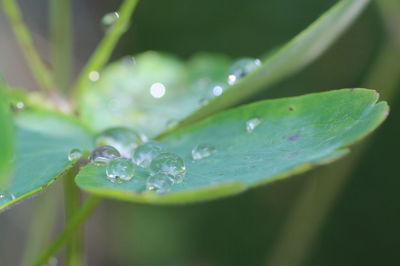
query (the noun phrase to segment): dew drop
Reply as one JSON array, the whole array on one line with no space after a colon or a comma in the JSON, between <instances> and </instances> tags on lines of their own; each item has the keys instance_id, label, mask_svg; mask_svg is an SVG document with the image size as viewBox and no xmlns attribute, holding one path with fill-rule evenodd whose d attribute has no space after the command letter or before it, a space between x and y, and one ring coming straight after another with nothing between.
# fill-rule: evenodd
<instances>
[{"instance_id":1,"label":"dew drop","mask_svg":"<svg viewBox=\"0 0 400 266\"><path fill-rule=\"evenodd\" d=\"M248 133L252 133L256 127L258 127L261 122L261 119L257 118L253 118L249 120L246 123L246 130Z\"/></svg>"},{"instance_id":2,"label":"dew drop","mask_svg":"<svg viewBox=\"0 0 400 266\"><path fill-rule=\"evenodd\" d=\"M79 159L82 155L82 154L81 150L74 148L76 149L72 149L69 153L68 156L68 160L71 161L73 161Z\"/></svg>"},{"instance_id":3,"label":"dew drop","mask_svg":"<svg viewBox=\"0 0 400 266\"><path fill-rule=\"evenodd\" d=\"M132 159L134 163L142 167L147 168L149 167L153 159L161 153L162 153L163 148L159 142L155 141L150 141L141 145L136 149Z\"/></svg>"},{"instance_id":4,"label":"dew drop","mask_svg":"<svg viewBox=\"0 0 400 266\"><path fill-rule=\"evenodd\" d=\"M3 192L0 191L0 200L4 200L11 201L16 199L15 195L11 193L5 191Z\"/></svg>"},{"instance_id":5,"label":"dew drop","mask_svg":"<svg viewBox=\"0 0 400 266\"><path fill-rule=\"evenodd\" d=\"M146 189L149 191L153 191L160 194L165 193L170 191L172 186L174 183L173 179L167 174L160 173L153 175L148 178L146 184Z\"/></svg>"},{"instance_id":6,"label":"dew drop","mask_svg":"<svg viewBox=\"0 0 400 266\"><path fill-rule=\"evenodd\" d=\"M170 176L174 183L181 183L185 177L186 171L186 167L184 162L182 158L176 154L170 153L161 153L153 159L150 165L150 169L153 175L161 173L166 174Z\"/></svg>"},{"instance_id":7,"label":"dew drop","mask_svg":"<svg viewBox=\"0 0 400 266\"><path fill-rule=\"evenodd\" d=\"M220 84L214 84L212 88L212 93L214 97L219 96L223 93L224 89L224 85Z\"/></svg>"},{"instance_id":8,"label":"dew drop","mask_svg":"<svg viewBox=\"0 0 400 266\"><path fill-rule=\"evenodd\" d=\"M152 97L157 98L161 98L165 95L166 91L166 89L165 85L159 82L155 82L157 83L153 83L150 87L150 93Z\"/></svg>"},{"instance_id":9,"label":"dew drop","mask_svg":"<svg viewBox=\"0 0 400 266\"><path fill-rule=\"evenodd\" d=\"M253 71L261 65L261 61L259 59L249 58L243 58L233 63L232 67L230 69L228 77L228 85L232 85L236 83L242 78Z\"/></svg>"},{"instance_id":10,"label":"dew drop","mask_svg":"<svg viewBox=\"0 0 400 266\"><path fill-rule=\"evenodd\" d=\"M208 157L215 153L217 151L216 148L211 145L207 144L199 144L192 149L192 156L193 160L200 160L204 158Z\"/></svg>"},{"instance_id":11,"label":"dew drop","mask_svg":"<svg viewBox=\"0 0 400 266\"><path fill-rule=\"evenodd\" d=\"M14 113L18 113L24 110L25 106L25 103L21 101L18 101L11 104L11 109Z\"/></svg>"},{"instance_id":12,"label":"dew drop","mask_svg":"<svg viewBox=\"0 0 400 266\"><path fill-rule=\"evenodd\" d=\"M117 127L115 128L111 128L104 131L99 134L96 138L95 142L96 146L108 145L113 147L117 149L122 156L127 158L132 156L135 150L143 141L141 135L137 132L131 129L122 127Z\"/></svg>"},{"instance_id":13,"label":"dew drop","mask_svg":"<svg viewBox=\"0 0 400 266\"><path fill-rule=\"evenodd\" d=\"M111 160L107 166L106 171L107 178L112 182L122 183L130 180L134 177L135 173L135 168L131 160L127 158L114 158L116 159Z\"/></svg>"},{"instance_id":14,"label":"dew drop","mask_svg":"<svg viewBox=\"0 0 400 266\"><path fill-rule=\"evenodd\" d=\"M119 18L119 13L117 12L112 12L104 15L101 21L103 28L106 31L110 29L115 23Z\"/></svg>"},{"instance_id":15,"label":"dew drop","mask_svg":"<svg viewBox=\"0 0 400 266\"><path fill-rule=\"evenodd\" d=\"M100 73L96 71L91 71L88 76L89 80L93 82L95 82L99 80L100 78Z\"/></svg>"},{"instance_id":16,"label":"dew drop","mask_svg":"<svg viewBox=\"0 0 400 266\"><path fill-rule=\"evenodd\" d=\"M120 157L120 152L119 154L118 150L111 146L105 145L104 146L100 146L93 150L91 154L90 155L89 160L98 166L104 166L106 165L113 159Z\"/></svg>"}]
</instances>

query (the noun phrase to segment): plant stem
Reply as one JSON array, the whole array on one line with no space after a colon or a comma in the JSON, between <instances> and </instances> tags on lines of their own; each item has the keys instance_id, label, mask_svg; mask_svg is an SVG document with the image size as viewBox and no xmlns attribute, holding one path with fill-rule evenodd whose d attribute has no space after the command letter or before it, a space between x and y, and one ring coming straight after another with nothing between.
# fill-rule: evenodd
<instances>
[{"instance_id":1,"label":"plant stem","mask_svg":"<svg viewBox=\"0 0 400 266\"><path fill-rule=\"evenodd\" d=\"M100 202L101 198L94 196L89 196L81 207L71 218L68 223L59 235L41 255L37 258L33 264L35 266L42 266L47 263L50 258L73 236L73 234L77 229L91 214Z\"/></svg>"},{"instance_id":2,"label":"plant stem","mask_svg":"<svg viewBox=\"0 0 400 266\"><path fill-rule=\"evenodd\" d=\"M128 28L131 16L137 4L138 0L125 0L122 4L118 12L119 18L112 27L108 30L103 39L97 47L84 68L81 73L72 91L72 96L75 101L78 99L88 85L89 83L89 76L90 72L95 71L100 72L109 59L118 41L122 35Z\"/></svg>"},{"instance_id":3,"label":"plant stem","mask_svg":"<svg viewBox=\"0 0 400 266\"><path fill-rule=\"evenodd\" d=\"M79 168L74 166L63 178L64 196L65 220L67 225L72 220L74 216L78 211L80 207L81 203L81 197L79 188L75 185L74 179L76 175L79 171ZM69 239L67 243L66 252L66 265L77 266L84 265L84 261L82 241L82 231L79 229L70 233Z\"/></svg>"},{"instance_id":4,"label":"plant stem","mask_svg":"<svg viewBox=\"0 0 400 266\"><path fill-rule=\"evenodd\" d=\"M66 92L69 86L71 73L72 59L72 40L71 17L71 5L70 0L50 0L50 17L51 39L51 56L54 69L55 81L59 89Z\"/></svg>"},{"instance_id":5,"label":"plant stem","mask_svg":"<svg viewBox=\"0 0 400 266\"><path fill-rule=\"evenodd\" d=\"M41 59L38 52L34 46L32 37L30 32L28 28L24 22L22 18L21 12L16 0L2 0L3 6L4 11L7 16L15 35L18 42L21 47L32 73L37 82L42 89L47 93L52 92L55 88L55 84L52 77L51 72L45 65Z\"/></svg>"},{"instance_id":6,"label":"plant stem","mask_svg":"<svg viewBox=\"0 0 400 266\"><path fill-rule=\"evenodd\" d=\"M28 235L26 242L26 246L22 257L21 266L29 266L35 258L36 254L37 254L45 247L49 240L53 231L56 220L56 215L57 206L59 202L58 198L60 186L55 186L55 188L51 188L47 192L40 196L35 206L30 229Z\"/></svg>"},{"instance_id":7,"label":"plant stem","mask_svg":"<svg viewBox=\"0 0 400 266\"><path fill-rule=\"evenodd\" d=\"M317 239L318 233L336 200L340 195L348 179L358 164L369 142L368 141L355 147L349 157L334 164L325 167L315 172L312 176L310 182L305 185L290 213L269 259L266 265L283 266L297 266L302 265L309 252ZM400 3L392 0L382 0L380 3L381 12L386 23L389 33L388 39L383 45L375 63L372 65L364 85L369 88L381 88L382 98L388 101L393 99L400 81L400 32L397 27L400 23L400 18L397 16L400 11ZM315 183L313 182L318 182L318 191L314 191ZM389 32L394 29L398 30L395 32ZM325 176L322 180L319 176Z\"/></svg>"}]
</instances>

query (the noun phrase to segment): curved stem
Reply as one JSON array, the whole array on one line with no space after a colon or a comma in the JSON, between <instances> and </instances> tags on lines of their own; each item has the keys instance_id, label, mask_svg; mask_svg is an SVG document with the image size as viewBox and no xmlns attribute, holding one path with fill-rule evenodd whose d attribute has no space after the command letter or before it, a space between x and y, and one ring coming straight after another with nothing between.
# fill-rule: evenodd
<instances>
[{"instance_id":1,"label":"curved stem","mask_svg":"<svg viewBox=\"0 0 400 266\"><path fill-rule=\"evenodd\" d=\"M41 59L33 43L33 39L29 30L22 18L21 12L16 0L2 0L3 4L3 8L5 13L6 14L11 25L17 40L22 49L21 49L24 54L29 66L32 73L39 85L45 92L49 93L55 89L55 85L52 77L51 72L45 65Z\"/></svg>"},{"instance_id":2,"label":"curved stem","mask_svg":"<svg viewBox=\"0 0 400 266\"><path fill-rule=\"evenodd\" d=\"M41 255L37 258L33 264L35 266L42 266L48 262L49 260L74 234L73 234L79 227L91 214L93 212L100 202L101 198L94 196L89 196L82 206L71 218L68 223L59 235Z\"/></svg>"},{"instance_id":3,"label":"curved stem","mask_svg":"<svg viewBox=\"0 0 400 266\"><path fill-rule=\"evenodd\" d=\"M95 71L100 72L103 67L107 62L111 55L118 41L122 35L128 28L131 16L137 4L138 0L125 0L122 4L118 12L119 14L119 18L111 28L107 32L105 36L101 42L96 49L86 65L82 71L72 91L72 96L75 101L78 99L90 82L89 77L90 72Z\"/></svg>"}]
</instances>

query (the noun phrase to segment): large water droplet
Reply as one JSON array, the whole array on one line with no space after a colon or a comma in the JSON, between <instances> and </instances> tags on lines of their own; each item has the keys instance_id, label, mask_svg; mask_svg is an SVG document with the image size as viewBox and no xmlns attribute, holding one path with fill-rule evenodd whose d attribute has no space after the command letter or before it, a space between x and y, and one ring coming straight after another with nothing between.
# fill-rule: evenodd
<instances>
[{"instance_id":1,"label":"large water droplet","mask_svg":"<svg viewBox=\"0 0 400 266\"><path fill-rule=\"evenodd\" d=\"M150 168L153 174L163 173L168 175L172 178L174 183L181 183L183 180L185 176L186 172L186 167L184 162L182 158L175 154L171 153L161 153L153 159L150 165Z\"/></svg>"},{"instance_id":2,"label":"large water droplet","mask_svg":"<svg viewBox=\"0 0 400 266\"><path fill-rule=\"evenodd\" d=\"M117 149L120 153L122 157L132 157L135 149L143 142L141 137L139 133L129 128L118 127L116 128L111 128L104 131L99 134L96 138L96 146L108 145L113 147Z\"/></svg>"},{"instance_id":3,"label":"large water droplet","mask_svg":"<svg viewBox=\"0 0 400 266\"><path fill-rule=\"evenodd\" d=\"M105 145L103 146L98 147L94 150L93 150L89 158L89 160L98 166L102 166L106 165L113 159L120 157L120 152L119 154L118 150L111 146Z\"/></svg>"},{"instance_id":4,"label":"large water droplet","mask_svg":"<svg viewBox=\"0 0 400 266\"><path fill-rule=\"evenodd\" d=\"M119 13L117 12L110 12L112 13L105 14L102 19L101 22L104 30L106 31L110 29L119 18Z\"/></svg>"},{"instance_id":5,"label":"large water droplet","mask_svg":"<svg viewBox=\"0 0 400 266\"><path fill-rule=\"evenodd\" d=\"M152 160L161 153L163 149L160 143L156 141L150 141L141 145L136 149L134 154L133 157L133 162L142 167L147 168L150 166Z\"/></svg>"},{"instance_id":6,"label":"large water droplet","mask_svg":"<svg viewBox=\"0 0 400 266\"><path fill-rule=\"evenodd\" d=\"M261 61L259 59L249 58L244 58L235 62L230 69L228 77L228 84L232 85L236 83L242 78L248 74L253 71L261 65Z\"/></svg>"},{"instance_id":7,"label":"large water droplet","mask_svg":"<svg viewBox=\"0 0 400 266\"><path fill-rule=\"evenodd\" d=\"M127 158L118 158L111 160L107 166L106 170L106 174L109 180L113 182L117 182L120 183L125 182L130 180L134 177L135 173L135 168L131 160Z\"/></svg>"},{"instance_id":8,"label":"large water droplet","mask_svg":"<svg viewBox=\"0 0 400 266\"><path fill-rule=\"evenodd\" d=\"M211 145L207 144L199 144L192 149L192 158L195 160L199 160L210 156L217 151L216 148Z\"/></svg>"},{"instance_id":9,"label":"large water droplet","mask_svg":"<svg viewBox=\"0 0 400 266\"><path fill-rule=\"evenodd\" d=\"M249 133L253 132L256 127L261 123L261 119L257 118L253 118L249 120L246 123L246 131Z\"/></svg>"},{"instance_id":10,"label":"large water droplet","mask_svg":"<svg viewBox=\"0 0 400 266\"><path fill-rule=\"evenodd\" d=\"M166 174L160 173L151 176L147 179L146 186L147 190L156 192L160 194L165 193L170 191L172 186L174 183L173 179L168 175Z\"/></svg>"},{"instance_id":11,"label":"large water droplet","mask_svg":"<svg viewBox=\"0 0 400 266\"><path fill-rule=\"evenodd\" d=\"M69 153L68 156L68 160L71 161L73 161L79 159L82 155L82 154L81 150L74 148L76 149L72 149Z\"/></svg>"},{"instance_id":12,"label":"large water droplet","mask_svg":"<svg viewBox=\"0 0 400 266\"><path fill-rule=\"evenodd\" d=\"M166 89L165 85L159 82L155 82L157 83L153 83L150 88L150 94L155 98L162 98L165 94L166 93Z\"/></svg>"}]
</instances>

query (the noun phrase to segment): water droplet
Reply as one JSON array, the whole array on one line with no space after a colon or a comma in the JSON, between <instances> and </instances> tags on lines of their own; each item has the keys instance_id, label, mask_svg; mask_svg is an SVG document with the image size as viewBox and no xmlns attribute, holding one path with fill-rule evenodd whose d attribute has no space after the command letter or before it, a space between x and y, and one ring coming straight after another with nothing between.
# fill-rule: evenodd
<instances>
[{"instance_id":1,"label":"water droplet","mask_svg":"<svg viewBox=\"0 0 400 266\"><path fill-rule=\"evenodd\" d=\"M102 166L106 165L113 159L120 157L120 152L119 154L118 150L111 146L105 145L103 146L97 147L90 155L89 160L98 166Z\"/></svg>"},{"instance_id":2,"label":"water droplet","mask_svg":"<svg viewBox=\"0 0 400 266\"><path fill-rule=\"evenodd\" d=\"M173 179L168 175L166 174L160 173L151 176L147 179L146 186L147 190L156 192L160 194L165 193L170 191L172 186L174 183Z\"/></svg>"},{"instance_id":3,"label":"water droplet","mask_svg":"<svg viewBox=\"0 0 400 266\"><path fill-rule=\"evenodd\" d=\"M152 160L161 153L163 149L160 143L156 141L150 141L143 144L136 149L134 154L133 157L133 162L142 167L147 168L150 166Z\"/></svg>"},{"instance_id":4,"label":"water droplet","mask_svg":"<svg viewBox=\"0 0 400 266\"><path fill-rule=\"evenodd\" d=\"M24 102L20 101L18 101L11 104L11 109L14 113L18 113L24 110L25 106Z\"/></svg>"},{"instance_id":5,"label":"water droplet","mask_svg":"<svg viewBox=\"0 0 400 266\"><path fill-rule=\"evenodd\" d=\"M3 192L0 191L0 200L4 200L11 201L16 199L15 195L11 193L5 191Z\"/></svg>"},{"instance_id":6,"label":"water droplet","mask_svg":"<svg viewBox=\"0 0 400 266\"><path fill-rule=\"evenodd\" d=\"M100 78L100 73L96 71L91 71L88 76L89 80L93 82L95 82L99 80Z\"/></svg>"},{"instance_id":7,"label":"water droplet","mask_svg":"<svg viewBox=\"0 0 400 266\"><path fill-rule=\"evenodd\" d=\"M224 89L224 86L221 84L214 84L213 89L212 87L212 92L213 96L219 96L223 93Z\"/></svg>"},{"instance_id":8,"label":"water droplet","mask_svg":"<svg viewBox=\"0 0 400 266\"><path fill-rule=\"evenodd\" d=\"M253 71L261 65L261 61L259 59L249 58L244 58L235 62L232 66L229 72L228 79L228 84L231 85L235 84L237 82L242 78L248 74Z\"/></svg>"},{"instance_id":9,"label":"water droplet","mask_svg":"<svg viewBox=\"0 0 400 266\"><path fill-rule=\"evenodd\" d=\"M155 98L161 98L165 95L166 91L166 89L165 85L159 82L155 82L157 83L152 84L150 88L150 94Z\"/></svg>"},{"instance_id":10,"label":"water droplet","mask_svg":"<svg viewBox=\"0 0 400 266\"><path fill-rule=\"evenodd\" d=\"M110 12L112 13L105 14L102 19L101 22L104 30L106 31L110 29L119 18L119 13L117 12Z\"/></svg>"},{"instance_id":11,"label":"water droplet","mask_svg":"<svg viewBox=\"0 0 400 266\"><path fill-rule=\"evenodd\" d=\"M122 61L125 67L126 66L128 68L130 68L135 65L136 65L136 61L135 57L131 56L126 56L122 58Z\"/></svg>"},{"instance_id":12,"label":"water droplet","mask_svg":"<svg viewBox=\"0 0 400 266\"><path fill-rule=\"evenodd\" d=\"M126 158L116 158L112 160L111 160L107 166L106 170L106 174L109 180L113 182L117 182L120 183L125 182L130 180L134 177L135 173L135 169L134 165L130 159Z\"/></svg>"},{"instance_id":13,"label":"water droplet","mask_svg":"<svg viewBox=\"0 0 400 266\"><path fill-rule=\"evenodd\" d=\"M99 134L96 138L96 146L108 145L113 147L117 149L122 157L132 157L135 149L143 142L141 137L139 133L131 129L122 127L117 127L115 128L111 128L104 131Z\"/></svg>"},{"instance_id":14,"label":"water droplet","mask_svg":"<svg viewBox=\"0 0 400 266\"><path fill-rule=\"evenodd\" d=\"M217 151L216 148L208 144L199 144L192 149L192 158L195 160L199 160L210 156L213 154Z\"/></svg>"},{"instance_id":15,"label":"water droplet","mask_svg":"<svg viewBox=\"0 0 400 266\"><path fill-rule=\"evenodd\" d=\"M171 153L161 153L153 159L150 165L150 168L153 174L164 173L162 174L167 174L172 178L174 183L181 183L183 180L185 176L186 172L186 167L184 162L182 158L175 154Z\"/></svg>"},{"instance_id":16,"label":"water droplet","mask_svg":"<svg viewBox=\"0 0 400 266\"><path fill-rule=\"evenodd\" d=\"M81 150L77 149L73 149L69 152L68 157L68 159L69 161L73 161L79 159L82 155L82 154Z\"/></svg>"},{"instance_id":17,"label":"water droplet","mask_svg":"<svg viewBox=\"0 0 400 266\"><path fill-rule=\"evenodd\" d=\"M257 118L253 118L249 120L246 123L246 131L249 133L253 132L256 127L261 123L261 119Z\"/></svg>"}]
</instances>

